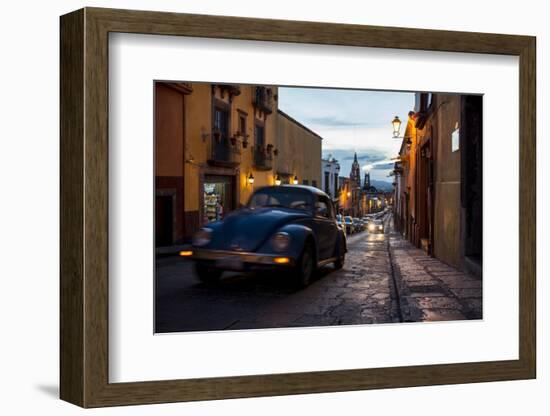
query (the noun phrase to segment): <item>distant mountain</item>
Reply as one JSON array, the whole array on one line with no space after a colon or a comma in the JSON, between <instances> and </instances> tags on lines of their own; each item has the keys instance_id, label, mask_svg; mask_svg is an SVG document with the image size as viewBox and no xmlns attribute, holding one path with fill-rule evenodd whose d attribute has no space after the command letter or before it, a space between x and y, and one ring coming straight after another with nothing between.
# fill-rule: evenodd
<instances>
[{"instance_id":1,"label":"distant mountain","mask_svg":"<svg viewBox=\"0 0 550 416\"><path fill-rule=\"evenodd\" d=\"M391 191L393 190L393 186L391 182L389 182L378 180L371 179L371 185L375 187L379 190L386 191Z\"/></svg>"}]
</instances>

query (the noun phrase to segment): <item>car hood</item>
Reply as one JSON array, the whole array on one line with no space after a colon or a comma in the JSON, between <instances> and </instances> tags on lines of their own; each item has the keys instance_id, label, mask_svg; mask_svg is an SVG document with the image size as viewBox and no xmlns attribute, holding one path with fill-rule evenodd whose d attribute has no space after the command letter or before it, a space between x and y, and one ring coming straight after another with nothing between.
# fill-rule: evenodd
<instances>
[{"instance_id":1,"label":"car hood","mask_svg":"<svg viewBox=\"0 0 550 416\"><path fill-rule=\"evenodd\" d=\"M211 245L212 248L225 250L252 251L256 250L278 229L287 223L296 221L308 217L308 213L297 210L281 208L266 208L252 209L244 208L229 214L224 220L220 222L216 228Z\"/></svg>"}]
</instances>

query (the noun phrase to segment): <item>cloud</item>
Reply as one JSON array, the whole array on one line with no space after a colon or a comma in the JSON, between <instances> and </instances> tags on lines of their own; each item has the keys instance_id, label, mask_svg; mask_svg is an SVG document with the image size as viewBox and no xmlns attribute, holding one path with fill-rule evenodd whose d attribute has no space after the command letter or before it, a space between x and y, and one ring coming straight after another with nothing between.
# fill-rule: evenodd
<instances>
[{"instance_id":1,"label":"cloud","mask_svg":"<svg viewBox=\"0 0 550 416\"><path fill-rule=\"evenodd\" d=\"M377 149L364 149L364 148L357 152L357 157L360 164L368 164L377 162L387 160L387 154ZM336 159L341 162L353 161L355 152L354 150L347 148L336 149L332 148L333 149L324 149L323 154L324 157L328 157L330 155Z\"/></svg>"},{"instance_id":2,"label":"cloud","mask_svg":"<svg viewBox=\"0 0 550 416\"><path fill-rule=\"evenodd\" d=\"M310 117L306 118L305 122L309 124L315 125L321 127L345 128L352 127L362 127L374 125L378 125L373 123L367 123L363 121L357 121L350 119L346 119L338 117L330 116L325 116L321 117Z\"/></svg>"},{"instance_id":3,"label":"cloud","mask_svg":"<svg viewBox=\"0 0 550 416\"><path fill-rule=\"evenodd\" d=\"M372 165L371 178L388 181L387 175L393 168L392 158L398 154L402 141L393 139L391 121L396 114L404 120L414 104L414 94L410 93L358 90L347 90L316 88L281 87L279 91L279 107L284 111L323 137L322 152L324 158L333 157L340 162L340 176L346 176L350 174L354 153L357 152L359 162L361 166Z\"/></svg>"},{"instance_id":4,"label":"cloud","mask_svg":"<svg viewBox=\"0 0 550 416\"><path fill-rule=\"evenodd\" d=\"M370 169L375 170L387 170L390 169L391 171L394 167L394 162L389 162L383 161L383 163L376 163L372 165Z\"/></svg>"}]
</instances>

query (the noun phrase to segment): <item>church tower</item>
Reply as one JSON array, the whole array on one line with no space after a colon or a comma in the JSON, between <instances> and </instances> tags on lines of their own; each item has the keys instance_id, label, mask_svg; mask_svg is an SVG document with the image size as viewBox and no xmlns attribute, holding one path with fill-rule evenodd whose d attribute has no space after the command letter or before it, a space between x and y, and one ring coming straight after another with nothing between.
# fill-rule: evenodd
<instances>
[{"instance_id":1,"label":"church tower","mask_svg":"<svg viewBox=\"0 0 550 416\"><path fill-rule=\"evenodd\" d=\"M370 179L370 173L368 172L366 172L364 177L364 181L363 188L364 190L368 191L371 186Z\"/></svg>"},{"instance_id":2,"label":"church tower","mask_svg":"<svg viewBox=\"0 0 550 416\"><path fill-rule=\"evenodd\" d=\"M358 162L357 155L355 152L354 156L354 160L352 164L350 175L350 180L356 184L358 188L361 188L360 170L360 166Z\"/></svg>"}]
</instances>

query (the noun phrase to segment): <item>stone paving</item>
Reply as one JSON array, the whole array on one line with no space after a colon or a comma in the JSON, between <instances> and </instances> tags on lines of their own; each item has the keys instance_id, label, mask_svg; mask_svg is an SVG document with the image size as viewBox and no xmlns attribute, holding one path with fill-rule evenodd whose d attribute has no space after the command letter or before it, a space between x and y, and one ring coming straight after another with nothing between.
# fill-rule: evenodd
<instances>
[{"instance_id":1,"label":"stone paving","mask_svg":"<svg viewBox=\"0 0 550 416\"><path fill-rule=\"evenodd\" d=\"M227 274L216 287L207 286L198 282L189 261L171 257L157 260L156 309L156 331L161 332L292 327L380 323L399 322L399 314L391 277L391 267L387 245L387 234L370 234L363 232L348 238L348 252L343 270L334 270L331 265L321 269L318 277L307 289L295 290L280 274Z\"/></svg>"},{"instance_id":2,"label":"stone paving","mask_svg":"<svg viewBox=\"0 0 550 416\"><path fill-rule=\"evenodd\" d=\"M415 247L401 237L393 234L390 240L390 250L394 275L399 294L400 307L402 320L406 322L478 319L482 319L482 283L480 279L466 273L459 271L428 255L423 251Z\"/></svg>"},{"instance_id":3,"label":"stone paving","mask_svg":"<svg viewBox=\"0 0 550 416\"><path fill-rule=\"evenodd\" d=\"M373 234L362 232L348 238L348 252L343 270L334 270L331 265L321 269L318 278L304 290L295 290L281 274L226 274L216 287L200 284L194 275L192 265L188 260L172 257L157 259L155 294L155 312L156 332L202 331L360 324L475 319L481 318L481 281L428 256L395 233Z\"/></svg>"}]
</instances>

